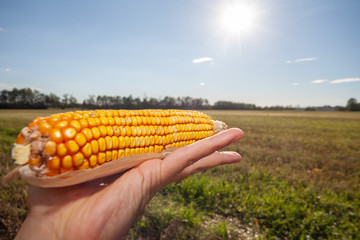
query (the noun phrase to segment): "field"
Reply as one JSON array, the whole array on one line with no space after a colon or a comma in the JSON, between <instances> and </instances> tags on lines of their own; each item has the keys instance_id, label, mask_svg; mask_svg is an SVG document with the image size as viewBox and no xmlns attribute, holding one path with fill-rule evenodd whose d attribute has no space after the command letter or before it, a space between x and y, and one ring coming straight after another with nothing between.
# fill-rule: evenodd
<instances>
[{"instance_id":1,"label":"field","mask_svg":"<svg viewBox=\"0 0 360 240\"><path fill-rule=\"evenodd\" d=\"M229 126L242 128L246 136L240 141L225 149L240 152L244 160L238 164L215 168L195 175L180 182L171 184L158 193L147 207L144 213L128 234L126 239L360 239L360 113L340 112L302 112L242 111L212 111L207 113L216 119L226 122ZM20 179L10 185L1 187L0 198L0 239L13 239L26 215L26 184ZM40 115L47 115L57 111L3 110L0 114L0 175L2 176L13 167L10 153L11 147L19 130L31 119Z\"/></svg>"}]
</instances>

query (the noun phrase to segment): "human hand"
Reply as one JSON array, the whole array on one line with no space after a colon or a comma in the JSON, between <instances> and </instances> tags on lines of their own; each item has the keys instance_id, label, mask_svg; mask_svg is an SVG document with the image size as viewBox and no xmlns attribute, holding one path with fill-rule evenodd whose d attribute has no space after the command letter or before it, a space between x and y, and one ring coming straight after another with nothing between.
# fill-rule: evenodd
<instances>
[{"instance_id":1,"label":"human hand","mask_svg":"<svg viewBox=\"0 0 360 240\"><path fill-rule=\"evenodd\" d=\"M240 129L230 129L208 138L178 149L164 159L151 159L124 173L64 188L41 188L33 186L29 186L28 198L29 212L16 238L17 239L118 239L125 236L152 197L162 188L170 183L183 179L202 170L225 164L240 162L241 156L235 152L215 152L218 150L238 140L244 135Z\"/></svg>"}]
</instances>

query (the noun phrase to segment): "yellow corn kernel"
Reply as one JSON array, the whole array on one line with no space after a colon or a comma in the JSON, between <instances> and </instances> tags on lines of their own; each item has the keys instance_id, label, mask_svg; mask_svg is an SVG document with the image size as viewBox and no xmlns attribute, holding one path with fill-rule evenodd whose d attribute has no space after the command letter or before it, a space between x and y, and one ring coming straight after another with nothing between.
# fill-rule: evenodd
<instances>
[{"instance_id":1,"label":"yellow corn kernel","mask_svg":"<svg viewBox=\"0 0 360 240\"><path fill-rule=\"evenodd\" d=\"M150 145L154 145L155 141L154 136L152 135L148 138L150 138Z\"/></svg>"},{"instance_id":2,"label":"yellow corn kernel","mask_svg":"<svg viewBox=\"0 0 360 240\"><path fill-rule=\"evenodd\" d=\"M61 115L61 119L66 121L71 119L72 117L72 112L66 112L68 113L64 113Z\"/></svg>"},{"instance_id":3,"label":"yellow corn kernel","mask_svg":"<svg viewBox=\"0 0 360 240\"><path fill-rule=\"evenodd\" d=\"M93 127L92 129L91 127L92 134L94 139L98 139L101 135L100 131L98 127Z\"/></svg>"},{"instance_id":4,"label":"yellow corn kernel","mask_svg":"<svg viewBox=\"0 0 360 240\"><path fill-rule=\"evenodd\" d=\"M67 153L67 149L64 143L60 143L56 145L57 150L56 151L57 155L62 156L66 155Z\"/></svg>"},{"instance_id":5,"label":"yellow corn kernel","mask_svg":"<svg viewBox=\"0 0 360 240\"><path fill-rule=\"evenodd\" d=\"M130 147L129 145L130 148L134 148L136 144L135 141L135 139L132 135L129 139L130 143Z\"/></svg>"},{"instance_id":6,"label":"yellow corn kernel","mask_svg":"<svg viewBox=\"0 0 360 240\"><path fill-rule=\"evenodd\" d=\"M62 168L68 168L66 169L72 168L73 164L72 161L72 157L69 155L64 156L61 160L61 164Z\"/></svg>"},{"instance_id":7,"label":"yellow corn kernel","mask_svg":"<svg viewBox=\"0 0 360 240\"><path fill-rule=\"evenodd\" d=\"M107 162L112 160L112 152L111 151L107 151L105 152L106 156L106 162Z\"/></svg>"},{"instance_id":8,"label":"yellow corn kernel","mask_svg":"<svg viewBox=\"0 0 360 240\"><path fill-rule=\"evenodd\" d=\"M106 136L105 138L106 144L106 148L107 150L111 150L112 148L112 138L110 136Z\"/></svg>"},{"instance_id":9,"label":"yellow corn kernel","mask_svg":"<svg viewBox=\"0 0 360 240\"><path fill-rule=\"evenodd\" d=\"M130 156L130 148L126 148L125 151L124 156Z\"/></svg>"},{"instance_id":10,"label":"yellow corn kernel","mask_svg":"<svg viewBox=\"0 0 360 240\"><path fill-rule=\"evenodd\" d=\"M60 143L63 142L63 137L60 129L54 128L56 129L52 129L50 132L50 140L56 142L56 143Z\"/></svg>"},{"instance_id":11,"label":"yellow corn kernel","mask_svg":"<svg viewBox=\"0 0 360 240\"><path fill-rule=\"evenodd\" d=\"M96 127L97 125L96 120L95 122L95 118L90 117L87 119L88 123L88 127L93 128L91 127Z\"/></svg>"},{"instance_id":12,"label":"yellow corn kernel","mask_svg":"<svg viewBox=\"0 0 360 240\"><path fill-rule=\"evenodd\" d=\"M92 148L90 143L89 142L85 144L81 149L81 151L85 157L87 157L91 156L92 152Z\"/></svg>"},{"instance_id":13,"label":"yellow corn kernel","mask_svg":"<svg viewBox=\"0 0 360 240\"><path fill-rule=\"evenodd\" d=\"M120 149L119 151L118 149L118 158L124 157L125 152L124 149Z\"/></svg>"},{"instance_id":14,"label":"yellow corn kernel","mask_svg":"<svg viewBox=\"0 0 360 240\"><path fill-rule=\"evenodd\" d=\"M121 132L118 126L113 126L113 135L117 137L120 136Z\"/></svg>"},{"instance_id":15,"label":"yellow corn kernel","mask_svg":"<svg viewBox=\"0 0 360 240\"><path fill-rule=\"evenodd\" d=\"M98 142L100 152L101 151L105 151L106 149L106 143L105 139L101 137L102 138L100 138L97 140Z\"/></svg>"},{"instance_id":16,"label":"yellow corn kernel","mask_svg":"<svg viewBox=\"0 0 360 240\"><path fill-rule=\"evenodd\" d=\"M81 126L80 122L76 120L72 120L69 124L70 127L74 128L77 132L81 131Z\"/></svg>"},{"instance_id":17,"label":"yellow corn kernel","mask_svg":"<svg viewBox=\"0 0 360 240\"><path fill-rule=\"evenodd\" d=\"M67 125L69 125L67 121L61 121L57 123L56 123L54 127L54 128L59 129L63 129L67 127L69 126Z\"/></svg>"},{"instance_id":18,"label":"yellow corn kernel","mask_svg":"<svg viewBox=\"0 0 360 240\"><path fill-rule=\"evenodd\" d=\"M100 164L100 165L104 163L106 160L106 154L103 152L99 152L97 155L98 160L98 164Z\"/></svg>"},{"instance_id":19,"label":"yellow corn kernel","mask_svg":"<svg viewBox=\"0 0 360 240\"><path fill-rule=\"evenodd\" d=\"M100 132L100 136L103 137L107 136L107 130L106 126L103 125L99 127Z\"/></svg>"},{"instance_id":20,"label":"yellow corn kernel","mask_svg":"<svg viewBox=\"0 0 360 240\"><path fill-rule=\"evenodd\" d=\"M112 136L114 134L113 127L112 126L108 126L106 127L107 131L107 134L108 136Z\"/></svg>"},{"instance_id":21,"label":"yellow corn kernel","mask_svg":"<svg viewBox=\"0 0 360 240\"><path fill-rule=\"evenodd\" d=\"M154 153L154 146L149 146L149 153Z\"/></svg>"},{"instance_id":22,"label":"yellow corn kernel","mask_svg":"<svg viewBox=\"0 0 360 240\"><path fill-rule=\"evenodd\" d=\"M60 158L56 156L52 157L50 157L47 162L48 166L48 169L52 170L56 169L60 169Z\"/></svg>"},{"instance_id":23,"label":"yellow corn kernel","mask_svg":"<svg viewBox=\"0 0 360 240\"><path fill-rule=\"evenodd\" d=\"M101 118L100 116L100 121L102 125L106 125L105 126L109 124L108 120L109 119L104 116L102 116Z\"/></svg>"},{"instance_id":24,"label":"yellow corn kernel","mask_svg":"<svg viewBox=\"0 0 360 240\"><path fill-rule=\"evenodd\" d=\"M66 142L65 141L65 145L67 149L67 151L68 153L73 154L79 151L79 145L75 142L77 141L71 140Z\"/></svg>"},{"instance_id":25,"label":"yellow corn kernel","mask_svg":"<svg viewBox=\"0 0 360 240\"><path fill-rule=\"evenodd\" d=\"M121 121L119 117L117 116L114 117L115 124L116 126L120 126L121 125Z\"/></svg>"},{"instance_id":26,"label":"yellow corn kernel","mask_svg":"<svg viewBox=\"0 0 360 240\"><path fill-rule=\"evenodd\" d=\"M112 138L112 148L114 149L118 149L119 144L119 140L118 137L114 136L112 136L111 140Z\"/></svg>"},{"instance_id":27,"label":"yellow corn kernel","mask_svg":"<svg viewBox=\"0 0 360 240\"><path fill-rule=\"evenodd\" d=\"M81 152L77 152L79 153L74 154L72 158L73 165L77 167L81 165L84 161L85 160L84 156Z\"/></svg>"},{"instance_id":28,"label":"yellow corn kernel","mask_svg":"<svg viewBox=\"0 0 360 240\"><path fill-rule=\"evenodd\" d=\"M89 141L90 141L93 137L92 131L88 128L84 128L84 130L83 128L81 132L85 135L85 136L88 142Z\"/></svg>"},{"instance_id":29,"label":"yellow corn kernel","mask_svg":"<svg viewBox=\"0 0 360 240\"><path fill-rule=\"evenodd\" d=\"M131 117L125 117L125 121L127 126L130 125L132 125L132 121Z\"/></svg>"},{"instance_id":30,"label":"yellow corn kernel","mask_svg":"<svg viewBox=\"0 0 360 240\"><path fill-rule=\"evenodd\" d=\"M125 148L129 148L131 143L130 137L126 136L124 137L125 147Z\"/></svg>"},{"instance_id":31,"label":"yellow corn kernel","mask_svg":"<svg viewBox=\"0 0 360 240\"><path fill-rule=\"evenodd\" d=\"M145 146L149 146L150 144L150 137L149 136L145 136L144 138L145 142Z\"/></svg>"},{"instance_id":32,"label":"yellow corn kernel","mask_svg":"<svg viewBox=\"0 0 360 240\"><path fill-rule=\"evenodd\" d=\"M91 143L91 149L93 154L95 154L99 152L99 146L98 141L94 140L93 140L89 143Z\"/></svg>"},{"instance_id":33,"label":"yellow corn kernel","mask_svg":"<svg viewBox=\"0 0 360 240\"><path fill-rule=\"evenodd\" d=\"M144 116L139 117L141 118L142 125L147 125L148 124L147 121L146 117Z\"/></svg>"},{"instance_id":34,"label":"yellow corn kernel","mask_svg":"<svg viewBox=\"0 0 360 240\"><path fill-rule=\"evenodd\" d=\"M87 140L84 134L82 133L77 133L74 138L75 142L81 147L87 142Z\"/></svg>"},{"instance_id":35,"label":"yellow corn kernel","mask_svg":"<svg viewBox=\"0 0 360 240\"><path fill-rule=\"evenodd\" d=\"M116 150L111 151L112 154L111 159L112 160L116 160L118 157L118 151Z\"/></svg>"},{"instance_id":36,"label":"yellow corn kernel","mask_svg":"<svg viewBox=\"0 0 360 240\"><path fill-rule=\"evenodd\" d=\"M97 159L97 155L91 155L89 159L89 163L91 167L93 167L97 165L98 163Z\"/></svg>"},{"instance_id":37,"label":"yellow corn kernel","mask_svg":"<svg viewBox=\"0 0 360 240\"><path fill-rule=\"evenodd\" d=\"M125 125L126 135L127 136L129 137L132 136L132 131L131 127L127 125L126 127Z\"/></svg>"},{"instance_id":38,"label":"yellow corn kernel","mask_svg":"<svg viewBox=\"0 0 360 240\"><path fill-rule=\"evenodd\" d=\"M75 120L79 120L83 118L81 114L79 113L81 112L75 112L73 115L73 119Z\"/></svg>"},{"instance_id":39,"label":"yellow corn kernel","mask_svg":"<svg viewBox=\"0 0 360 240\"><path fill-rule=\"evenodd\" d=\"M29 165L33 167L36 166L37 166L41 163L40 158L41 157L35 156L30 156L29 161Z\"/></svg>"},{"instance_id":40,"label":"yellow corn kernel","mask_svg":"<svg viewBox=\"0 0 360 240\"><path fill-rule=\"evenodd\" d=\"M77 133L76 129L71 127L69 127L64 129L63 128L62 133L63 137L65 141L68 140L70 140L74 138Z\"/></svg>"},{"instance_id":41,"label":"yellow corn kernel","mask_svg":"<svg viewBox=\"0 0 360 240\"><path fill-rule=\"evenodd\" d=\"M161 145L159 145L159 152L162 152L164 149L165 148Z\"/></svg>"},{"instance_id":42,"label":"yellow corn kernel","mask_svg":"<svg viewBox=\"0 0 360 240\"><path fill-rule=\"evenodd\" d=\"M87 128L88 127L88 123L86 119L84 118L82 119L80 119L79 122L80 123L82 128Z\"/></svg>"},{"instance_id":43,"label":"yellow corn kernel","mask_svg":"<svg viewBox=\"0 0 360 240\"><path fill-rule=\"evenodd\" d=\"M52 128L52 127L49 123L45 122L44 122L39 125L39 129L37 130L39 130L41 134L46 135L46 136L49 135Z\"/></svg>"},{"instance_id":44,"label":"yellow corn kernel","mask_svg":"<svg viewBox=\"0 0 360 240\"><path fill-rule=\"evenodd\" d=\"M140 147L144 147L146 143L145 138L146 137L141 136L139 137Z\"/></svg>"},{"instance_id":45,"label":"yellow corn kernel","mask_svg":"<svg viewBox=\"0 0 360 240\"><path fill-rule=\"evenodd\" d=\"M154 147L154 152L157 153L159 152L159 147L160 146L156 145Z\"/></svg>"},{"instance_id":46,"label":"yellow corn kernel","mask_svg":"<svg viewBox=\"0 0 360 240\"><path fill-rule=\"evenodd\" d=\"M120 131L120 135L122 136L126 136L126 130L125 126L121 126L119 127Z\"/></svg>"},{"instance_id":47,"label":"yellow corn kernel","mask_svg":"<svg viewBox=\"0 0 360 240\"><path fill-rule=\"evenodd\" d=\"M125 143L125 138L123 136L119 136L118 139L119 145L118 143L118 148L122 149L125 148L126 142Z\"/></svg>"},{"instance_id":48,"label":"yellow corn kernel","mask_svg":"<svg viewBox=\"0 0 360 240\"><path fill-rule=\"evenodd\" d=\"M59 121L60 121L60 114L54 114L50 116L49 119L49 123L52 127L53 126Z\"/></svg>"},{"instance_id":49,"label":"yellow corn kernel","mask_svg":"<svg viewBox=\"0 0 360 240\"><path fill-rule=\"evenodd\" d=\"M50 155L54 155L56 152L56 143L53 141L49 141L45 143L44 146L44 153Z\"/></svg>"},{"instance_id":50,"label":"yellow corn kernel","mask_svg":"<svg viewBox=\"0 0 360 240\"><path fill-rule=\"evenodd\" d=\"M88 169L89 167L89 161L85 159L84 160L83 162L80 166L76 167L80 170L84 169Z\"/></svg>"},{"instance_id":51,"label":"yellow corn kernel","mask_svg":"<svg viewBox=\"0 0 360 240\"><path fill-rule=\"evenodd\" d=\"M115 121L113 117L109 116L108 119L109 125L111 126L115 124Z\"/></svg>"}]
</instances>

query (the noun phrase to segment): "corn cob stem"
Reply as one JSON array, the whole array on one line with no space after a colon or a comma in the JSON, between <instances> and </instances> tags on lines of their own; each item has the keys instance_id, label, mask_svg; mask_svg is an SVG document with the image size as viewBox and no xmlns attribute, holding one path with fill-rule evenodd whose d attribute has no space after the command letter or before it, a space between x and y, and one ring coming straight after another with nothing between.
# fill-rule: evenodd
<instances>
[{"instance_id":1,"label":"corn cob stem","mask_svg":"<svg viewBox=\"0 0 360 240\"><path fill-rule=\"evenodd\" d=\"M107 162L126 156L147 153L159 153L167 149L181 147L210 136L227 128L224 123L217 121L212 121L208 115L195 111L171 110L98 110L94 111L81 111L56 114L44 118L40 117L33 120L27 127L23 128L17 138L12 154L18 165L29 164L30 168L40 176L44 175L53 176L70 171L97 167Z\"/></svg>"}]
</instances>

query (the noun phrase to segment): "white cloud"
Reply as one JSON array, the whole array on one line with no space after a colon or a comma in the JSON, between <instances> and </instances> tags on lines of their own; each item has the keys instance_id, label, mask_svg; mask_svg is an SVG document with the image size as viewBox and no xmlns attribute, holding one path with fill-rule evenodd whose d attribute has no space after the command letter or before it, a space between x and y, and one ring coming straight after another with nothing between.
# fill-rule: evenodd
<instances>
[{"instance_id":1,"label":"white cloud","mask_svg":"<svg viewBox=\"0 0 360 240\"><path fill-rule=\"evenodd\" d=\"M319 84L323 83L327 81L326 79L316 79L318 80L314 80L310 83L315 84Z\"/></svg>"},{"instance_id":2,"label":"white cloud","mask_svg":"<svg viewBox=\"0 0 360 240\"><path fill-rule=\"evenodd\" d=\"M287 60L286 63L288 64L293 63L306 62L313 61L317 60L317 57L310 57L308 58L301 58L293 60Z\"/></svg>"},{"instance_id":3,"label":"white cloud","mask_svg":"<svg viewBox=\"0 0 360 240\"><path fill-rule=\"evenodd\" d=\"M205 82L200 82L199 85L201 87L203 87L205 84Z\"/></svg>"},{"instance_id":4,"label":"white cloud","mask_svg":"<svg viewBox=\"0 0 360 240\"><path fill-rule=\"evenodd\" d=\"M334 84L341 83L356 82L360 81L360 78L345 78L343 79L337 79L330 82L330 83Z\"/></svg>"},{"instance_id":5,"label":"white cloud","mask_svg":"<svg viewBox=\"0 0 360 240\"><path fill-rule=\"evenodd\" d=\"M213 60L213 58L208 57L205 57L201 58L193 59L193 61L192 61L194 64L206 62L212 62Z\"/></svg>"},{"instance_id":6,"label":"white cloud","mask_svg":"<svg viewBox=\"0 0 360 240\"><path fill-rule=\"evenodd\" d=\"M298 86L300 84L296 82L295 82L291 84L294 86Z\"/></svg>"},{"instance_id":7,"label":"white cloud","mask_svg":"<svg viewBox=\"0 0 360 240\"><path fill-rule=\"evenodd\" d=\"M5 29L1 27L0 26L0 31L3 31Z\"/></svg>"},{"instance_id":8,"label":"white cloud","mask_svg":"<svg viewBox=\"0 0 360 240\"><path fill-rule=\"evenodd\" d=\"M6 68L5 71L6 72L10 72L11 71L10 68Z\"/></svg>"}]
</instances>

